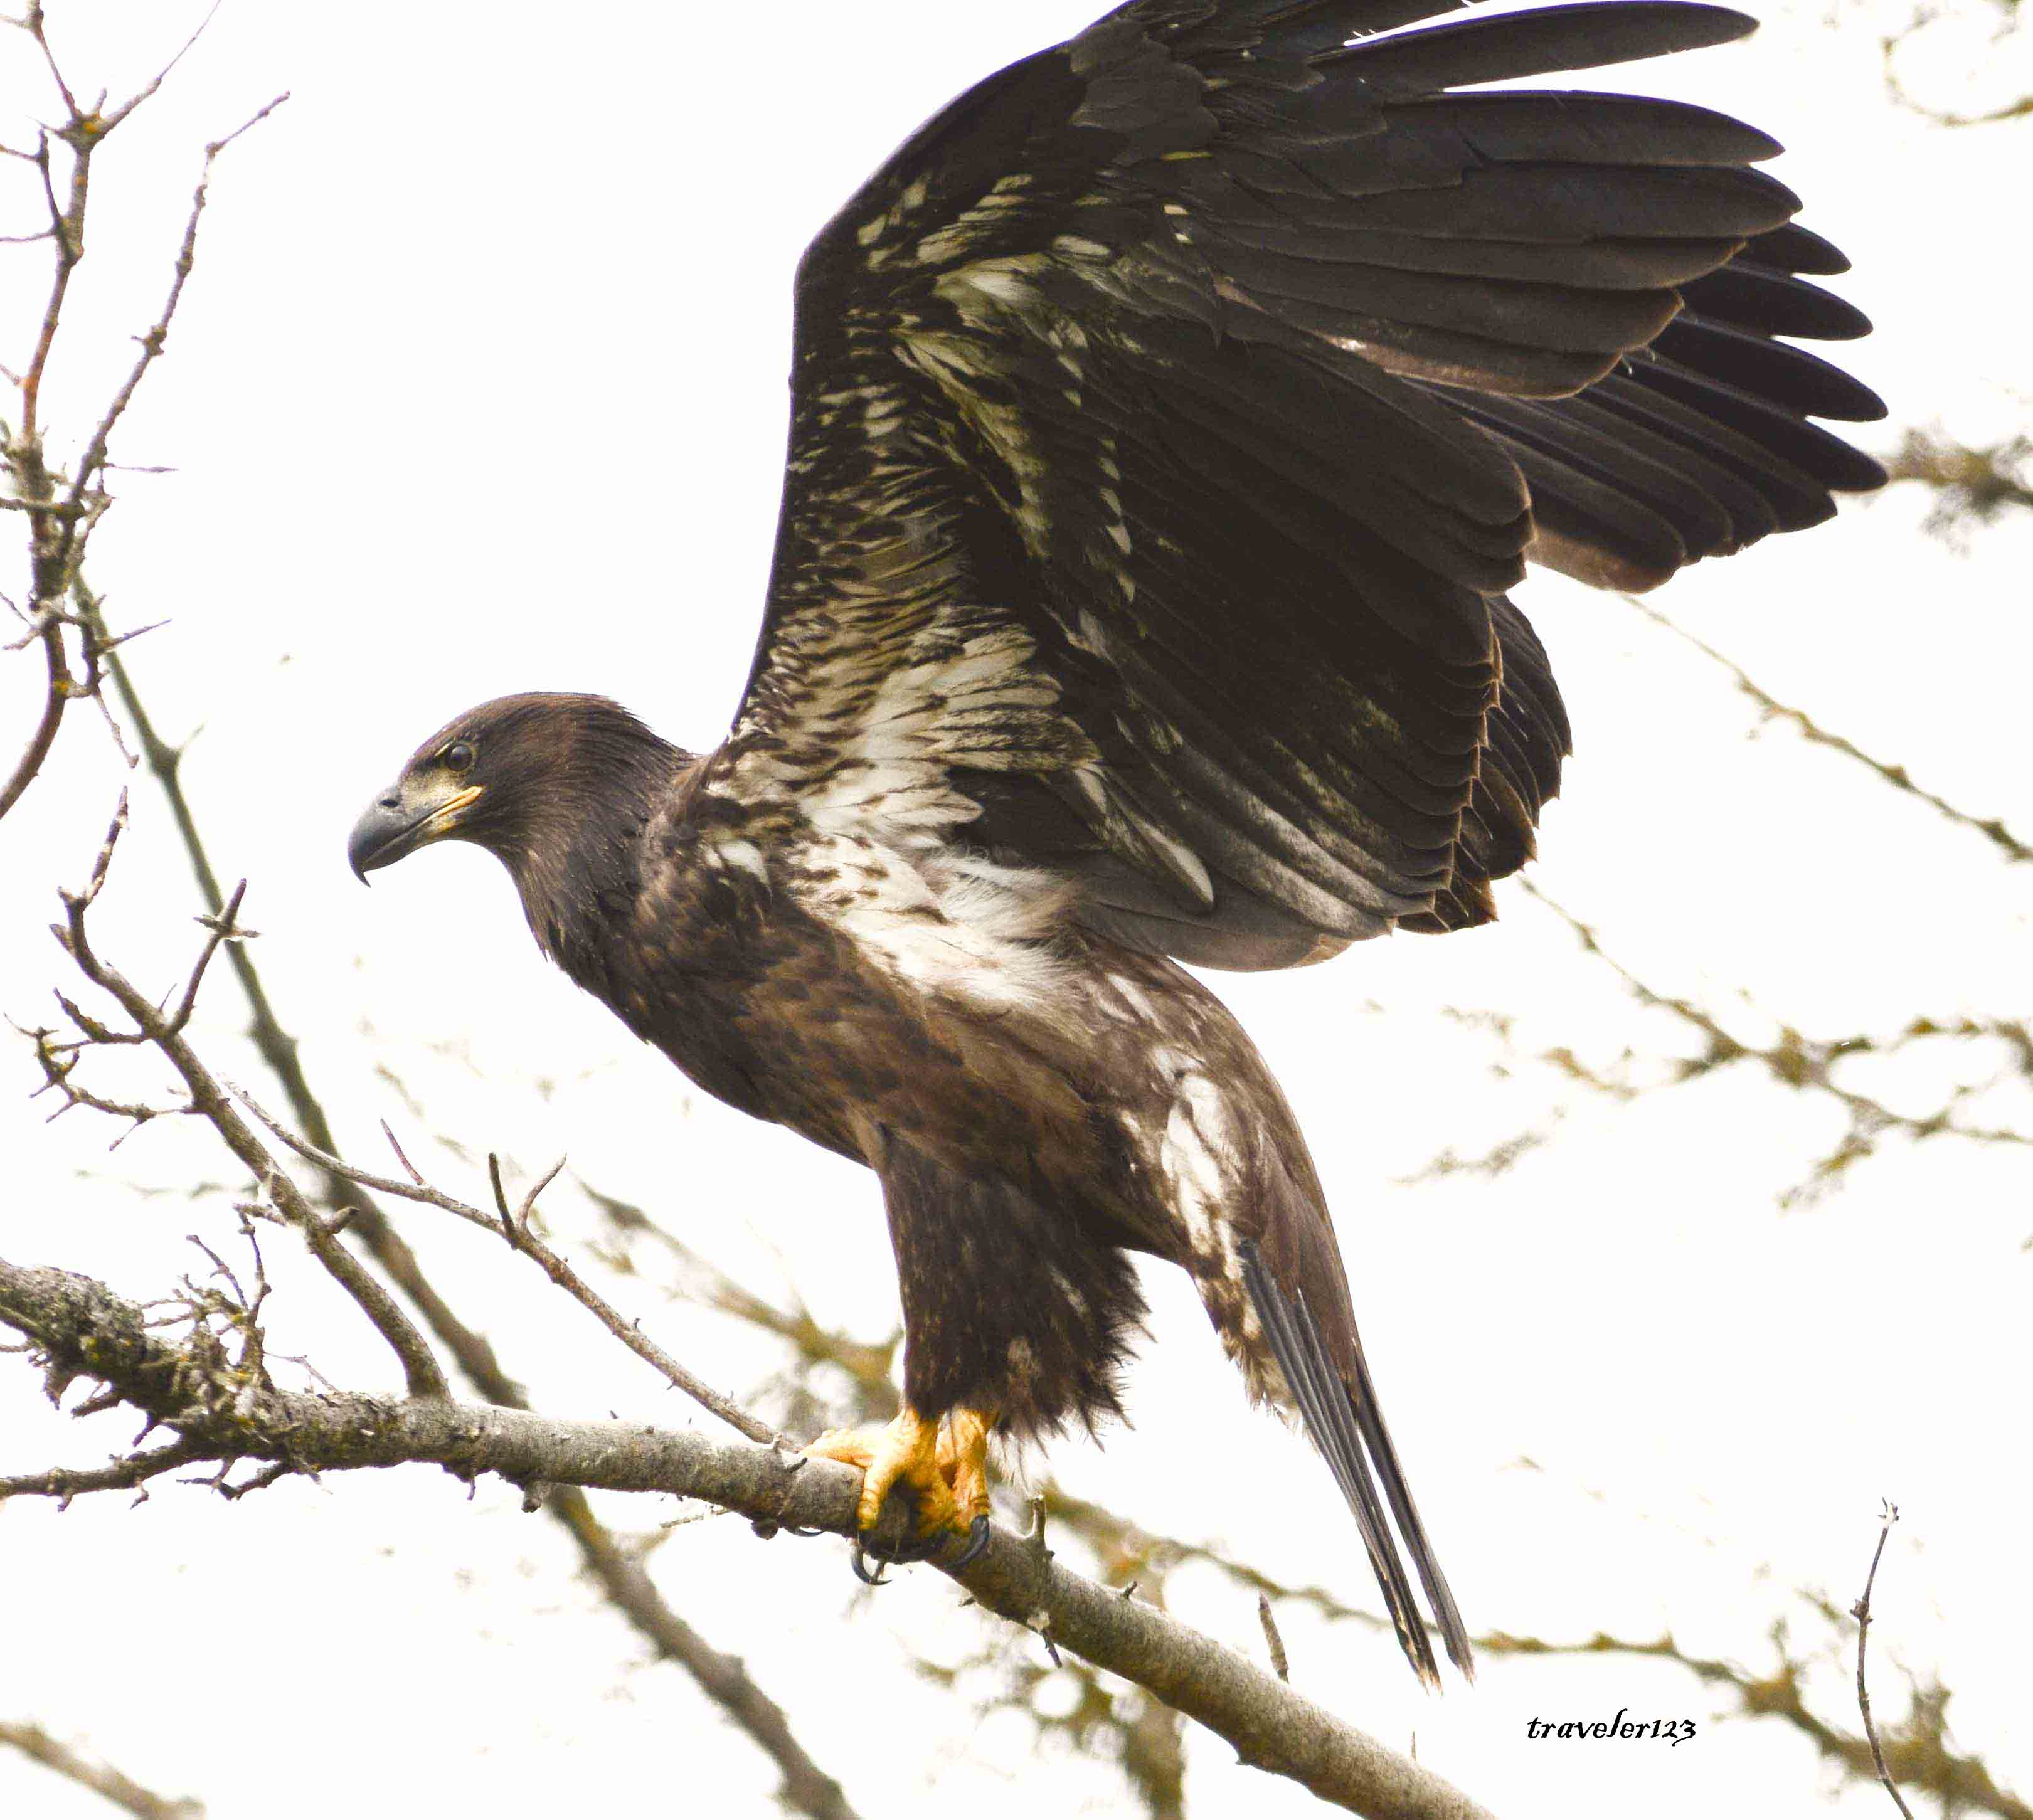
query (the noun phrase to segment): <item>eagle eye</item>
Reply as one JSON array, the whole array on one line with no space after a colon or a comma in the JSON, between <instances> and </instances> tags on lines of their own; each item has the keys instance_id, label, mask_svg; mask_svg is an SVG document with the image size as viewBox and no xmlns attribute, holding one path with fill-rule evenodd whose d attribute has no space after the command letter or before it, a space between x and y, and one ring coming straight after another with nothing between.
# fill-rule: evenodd
<instances>
[{"instance_id":1,"label":"eagle eye","mask_svg":"<svg viewBox=\"0 0 2033 1820\"><path fill-rule=\"evenodd\" d=\"M462 740L449 743L440 753L440 759L447 768L455 775L462 775L470 770L475 760L474 748L470 742Z\"/></svg>"}]
</instances>

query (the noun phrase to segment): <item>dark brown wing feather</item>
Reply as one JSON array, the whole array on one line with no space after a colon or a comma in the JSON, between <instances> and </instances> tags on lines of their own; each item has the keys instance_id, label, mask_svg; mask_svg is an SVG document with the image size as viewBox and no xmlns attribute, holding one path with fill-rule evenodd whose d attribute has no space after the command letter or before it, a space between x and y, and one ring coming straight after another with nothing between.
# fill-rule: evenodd
<instances>
[{"instance_id":1,"label":"dark brown wing feather","mask_svg":"<svg viewBox=\"0 0 2033 1820\"><path fill-rule=\"evenodd\" d=\"M1488 883L1522 864L1568 742L1557 691L1530 630L1502 598L1529 555L1606 585L1648 586L1683 564L1826 516L1835 491L1876 484L1876 466L1808 419L1876 413L1863 387L1778 337L1853 335L1863 319L1797 275L1832 270L1840 256L1788 222L1797 199L1750 166L1777 149L1764 134L1703 109L1604 93L1463 92L1472 85L1724 42L1752 28L1740 14L1672 0L1611 0L1360 37L1428 18L1436 0L1141 0L988 81L916 134L814 244L801 271L791 457L770 603L747 700L708 785L751 813L974 854L1061 895L1069 914L1125 944L1221 966L1287 966L1393 926L1455 928L1489 916Z\"/></svg>"}]
</instances>

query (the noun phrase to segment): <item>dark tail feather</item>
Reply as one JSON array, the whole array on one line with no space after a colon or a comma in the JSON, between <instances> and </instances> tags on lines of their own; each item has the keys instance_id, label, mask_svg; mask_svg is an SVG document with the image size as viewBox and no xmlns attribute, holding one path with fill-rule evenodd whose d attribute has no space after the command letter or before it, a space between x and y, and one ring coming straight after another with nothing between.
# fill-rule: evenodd
<instances>
[{"instance_id":1,"label":"dark tail feather","mask_svg":"<svg viewBox=\"0 0 2033 1820\"><path fill-rule=\"evenodd\" d=\"M1449 1657L1467 1678L1473 1678L1473 1658L1467 1633L1416 1509L1379 1405L1358 1340L1353 1347L1353 1381L1350 1384L1336 1367L1316 1320L1301 1292L1289 1296L1279 1287L1252 1241L1240 1246L1243 1278L1274 1355L1297 1403L1309 1432L1328 1463L1353 1512L1400 1642L1417 1674L1429 1686L1440 1686L1437 1663L1377 1489L1379 1479L1424 1587Z\"/></svg>"},{"instance_id":2,"label":"dark tail feather","mask_svg":"<svg viewBox=\"0 0 2033 1820\"><path fill-rule=\"evenodd\" d=\"M1357 1382L1352 1396L1357 1418L1426 1594L1450 1659L1469 1680L1474 1678L1473 1656L1466 1630L1419 1516L1383 1415L1358 1336L1353 1350ZM1301 1309L1309 1325L1312 1318L1301 1301Z\"/></svg>"}]
</instances>

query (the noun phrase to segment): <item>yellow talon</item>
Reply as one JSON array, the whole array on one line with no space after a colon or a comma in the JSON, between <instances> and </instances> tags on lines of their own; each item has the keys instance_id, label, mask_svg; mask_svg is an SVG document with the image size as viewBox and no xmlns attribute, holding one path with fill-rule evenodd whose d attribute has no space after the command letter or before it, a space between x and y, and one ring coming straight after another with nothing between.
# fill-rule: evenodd
<instances>
[{"instance_id":1,"label":"yellow talon","mask_svg":"<svg viewBox=\"0 0 2033 1820\"><path fill-rule=\"evenodd\" d=\"M873 1446L867 1435L875 1432L846 1429L829 1429L800 1451L804 1456L831 1459L865 1471L873 1457Z\"/></svg>"},{"instance_id":2,"label":"yellow talon","mask_svg":"<svg viewBox=\"0 0 2033 1820\"><path fill-rule=\"evenodd\" d=\"M953 1411L939 1443L940 1469L951 1486L957 1511L957 1528L969 1529L976 1519L987 1516L990 1508L987 1477L987 1444L994 1419L989 1412L962 1409Z\"/></svg>"},{"instance_id":3,"label":"yellow talon","mask_svg":"<svg viewBox=\"0 0 2033 1820\"><path fill-rule=\"evenodd\" d=\"M857 1509L857 1526L864 1532L874 1528L885 1498L900 1481L910 1487L916 1502L919 1534L928 1538L945 1530L968 1534L976 1520L987 1515L987 1442L993 1418L984 1411L956 1411L945 1420L927 1419L907 1405L893 1421L882 1428L827 1430L803 1450L806 1456L835 1460L860 1469L865 1476Z\"/></svg>"}]
</instances>

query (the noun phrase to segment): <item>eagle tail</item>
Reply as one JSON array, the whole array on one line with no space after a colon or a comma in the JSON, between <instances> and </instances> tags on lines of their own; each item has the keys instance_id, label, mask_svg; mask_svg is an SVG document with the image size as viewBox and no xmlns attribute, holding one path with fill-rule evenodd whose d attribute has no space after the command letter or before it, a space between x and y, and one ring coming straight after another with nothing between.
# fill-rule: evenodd
<instances>
[{"instance_id":1,"label":"eagle tail","mask_svg":"<svg viewBox=\"0 0 2033 1820\"><path fill-rule=\"evenodd\" d=\"M1440 1685L1436 1659L1383 1505L1387 1502L1423 1587L1448 1657L1466 1678L1473 1679L1473 1658L1468 1635L1417 1510L1381 1411L1358 1338L1352 1334L1352 1371L1339 1369L1303 1289L1289 1294L1281 1288L1252 1240L1239 1246L1243 1280L1271 1350L1312 1437L1334 1474L1355 1518L1398 1637L1414 1669L1429 1687Z\"/></svg>"}]
</instances>

